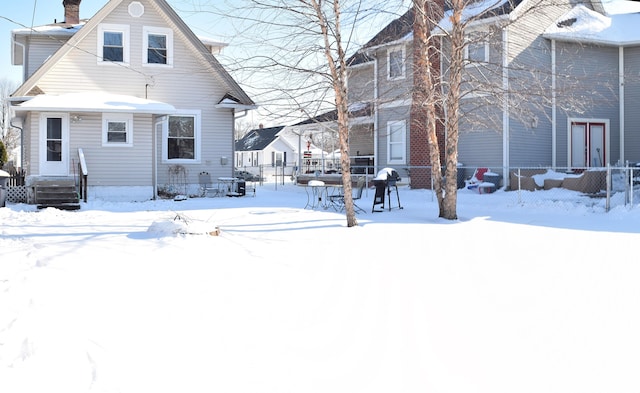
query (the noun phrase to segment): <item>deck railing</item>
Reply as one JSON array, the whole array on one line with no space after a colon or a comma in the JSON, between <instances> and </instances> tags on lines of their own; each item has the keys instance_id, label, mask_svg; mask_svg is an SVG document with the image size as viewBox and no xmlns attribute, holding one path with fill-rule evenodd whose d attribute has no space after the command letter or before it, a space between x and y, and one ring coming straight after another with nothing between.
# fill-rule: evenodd
<instances>
[{"instance_id":1,"label":"deck railing","mask_svg":"<svg viewBox=\"0 0 640 393\"><path fill-rule=\"evenodd\" d=\"M78 166L78 172L80 177L78 185L78 193L80 198L86 203L87 201L87 185L88 169L85 158L84 153L82 148L78 148L78 155L79 159Z\"/></svg>"}]
</instances>

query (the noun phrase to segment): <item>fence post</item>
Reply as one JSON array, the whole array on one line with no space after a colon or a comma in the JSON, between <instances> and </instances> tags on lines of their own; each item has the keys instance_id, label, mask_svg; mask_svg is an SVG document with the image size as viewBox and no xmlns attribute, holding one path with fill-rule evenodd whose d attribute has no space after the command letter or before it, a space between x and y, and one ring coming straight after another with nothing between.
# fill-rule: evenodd
<instances>
[{"instance_id":1,"label":"fence post","mask_svg":"<svg viewBox=\"0 0 640 393\"><path fill-rule=\"evenodd\" d=\"M633 182L634 174L632 166L631 168L627 163L627 165L629 172L629 201L632 208L633 206Z\"/></svg>"},{"instance_id":2,"label":"fence post","mask_svg":"<svg viewBox=\"0 0 640 393\"><path fill-rule=\"evenodd\" d=\"M605 211L609 213L610 205L611 183L611 168L610 164L607 164L606 179L606 202Z\"/></svg>"},{"instance_id":3,"label":"fence post","mask_svg":"<svg viewBox=\"0 0 640 393\"><path fill-rule=\"evenodd\" d=\"M521 196L521 170L522 169L518 168L517 177L518 175L518 203L520 204L522 203Z\"/></svg>"},{"instance_id":4,"label":"fence post","mask_svg":"<svg viewBox=\"0 0 640 393\"><path fill-rule=\"evenodd\" d=\"M435 192L434 185L434 180L433 176L430 176L431 185L432 195L432 202L434 201L434 197L436 190ZM429 167L429 171L431 172L431 170Z\"/></svg>"}]
</instances>

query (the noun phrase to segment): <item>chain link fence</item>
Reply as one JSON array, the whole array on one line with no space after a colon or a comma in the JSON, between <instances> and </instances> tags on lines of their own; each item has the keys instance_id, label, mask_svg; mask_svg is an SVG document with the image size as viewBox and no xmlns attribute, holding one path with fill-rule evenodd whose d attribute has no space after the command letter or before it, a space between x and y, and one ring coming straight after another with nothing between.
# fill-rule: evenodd
<instances>
[{"instance_id":1,"label":"chain link fence","mask_svg":"<svg viewBox=\"0 0 640 393\"><path fill-rule=\"evenodd\" d=\"M533 207L548 204L568 203L589 206L603 206L606 211L618 206L630 206L640 203L640 165L629 164L624 166L613 166L593 168L561 167L513 167L506 169L502 167L482 167L458 166L458 174L457 183L459 192L474 192L480 194L499 192L504 193L503 197L512 198L514 204ZM257 174L264 180L290 181L295 183L297 176L308 176L311 172L335 176L340 172L335 169L323 172L318 168L314 171L299 170L295 163L287 163L283 168L268 165L238 168ZM405 166L392 166L400 175L402 179L399 185L406 185L413 188L433 188L433 182L418 186L412 176L418 173L427 173L430 180L431 166ZM377 170L382 169L371 165L352 165L352 174L364 174L369 181L374 178Z\"/></svg>"},{"instance_id":2,"label":"chain link fence","mask_svg":"<svg viewBox=\"0 0 640 393\"><path fill-rule=\"evenodd\" d=\"M459 167L466 174L463 188L480 193L492 193L498 191L503 192L512 197L514 203L527 206L538 206L544 204L557 204L563 202L588 206L603 206L606 211L617 206L630 206L640 201L640 197L637 186L640 182L640 167L634 165L591 168L561 167L550 168L536 167L516 167L510 168L506 171L501 167L487 167L481 168Z\"/></svg>"}]
</instances>

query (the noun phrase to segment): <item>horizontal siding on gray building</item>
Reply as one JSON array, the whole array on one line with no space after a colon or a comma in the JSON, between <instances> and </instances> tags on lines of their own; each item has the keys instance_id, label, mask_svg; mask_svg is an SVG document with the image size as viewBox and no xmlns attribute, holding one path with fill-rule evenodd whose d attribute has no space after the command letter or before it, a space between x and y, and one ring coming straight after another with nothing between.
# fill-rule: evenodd
<instances>
[{"instance_id":1,"label":"horizontal siding on gray building","mask_svg":"<svg viewBox=\"0 0 640 393\"><path fill-rule=\"evenodd\" d=\"M373 62L362 65L359 66L350 68L348 74L348 94L349 96L348 103L365 102L373 102L375 89L374 82L374 69Z\"/></svg>"},{"instance_id":2,"label":"horizontal siding on gray building","mask_svg":"<svg viewBox=\"0 0 640 393\"><path fill-rule=\"evenodd\" d=\"M610 154L607 161L614 164L620 157L620 141L618 67L619 63L618 48L557 42L557 105L558 165L568 165L568 119L582 119L609 120L609 144Z\"/></svg>"},{"instance_id":3,"label":"horizontal siding on gray building","mask_svg":"<svg viewBox=\"0 0 640 393\"><path fill-rule=\"evenodd\" d=\"M625 153L624 155L625 159L634 162L640 162L640 66L640 46L629 48L625 48L625 95L624 100L625 106L624 110L625 116Z\"/></svg>"},{"instance_id":4,"label":"horizontal siding on gray building","mask_svg":"<svg viewBox=\"0 0 640 393\"><path fill-rule=\"evenodd\" d=\"M379 149L378 161L375 165L379 168L391 165L393 165L388 163L388 144L387 139L388 135L387 128L389 122L394 121L400 121L404 120L406 123L406 163L408 166L409 160L409 134L410 122L409 118L410 108L409 106L397 106L399 107L384 108L379 111L378 116L379 121L378 124L378 151Z\"/></svg>"},{"instance_id":5,"label":"horizontal siding on gray building","mask_svg":"<svg viewBox=\"0 0 640 393\"><path fill-rule=\"evenodd\" d=\"M413 75L412 71L413 57L412 53L413 47L410 43L399 45L393 48L399 48L404 46L405 50L405 77L391 80L388 79L387 50L392 47L384 47L376 52L378 72L377 84L378 88L378 99L380 103L406 100L410 101L413 83Z\"/></svg>"}]
</instances>

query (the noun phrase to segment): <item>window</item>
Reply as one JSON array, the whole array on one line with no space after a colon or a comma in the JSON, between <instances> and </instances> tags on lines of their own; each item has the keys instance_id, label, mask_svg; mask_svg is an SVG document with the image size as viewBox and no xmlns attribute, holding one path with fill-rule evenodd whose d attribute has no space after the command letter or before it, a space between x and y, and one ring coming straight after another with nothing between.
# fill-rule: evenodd
<instances>
[{"instance_id":1,"label":"window","mask_svg":"<svg viewBox=\"0 0 640 393\"><path fill-rule=\"evenodd\" d=\"M388 163L393 164L406 164L406 123L403 119L402 121L391 121L387 123L387 141L388 147L387 151L388 157Z\"/></svg>"},{"instance_id":2,"label":"window","mask_svg":"<svg viewBox=\"0 0 640 393\"><path fill-rule=\"evenodd\" d=\"M405 74L405 60L404 62L405 52L404 47L399 47L397 48L391 49L387 52L388 76L389 80L395 79L399 79L404 78Z\"/></svg>"},{"instance_id":3,"label":"window","mask_svg":"<svg viewBox=\"0 0 640 393\"><path fill-rule=\"evenodd\" d=\"M47 148L47 161L62 161L62 139L63 141L62 132L62 118L46 118L47 136L46 142Z\"/></svg>"},{"instance_id":4,"label":"window","mask_svg":"<svg viewBox=\"0 0 640 393\"><path fill-rule=\"evenodd\" d=\"M129 63L129 27L122 25L108 25L100 25L98 33L98 53L101 55L97 58L99 63Z\"/></svg>"},{"instance_id":5,"label":"window","mask_svg":"<svg viewBox=\"0 0 640 393\"><path fill-rule=\"evenodd\" d=\"M133 114L105 114L103 117L103 146L132 146L132 134Z\"/></svg>"},{"instance_id":6,"label":"window","mask_svg":"<svg viewBox=\"0 0 640 393\"><path fill-rule=\"evenodd\" d=\"M468 41L465 47L464 54L465 59L470 63L468 64L477 63L483 63L489 61L489 46L487 42L482 42Z\"/></svg>"},{"instance_id":7,"label":"window","mask_svg":"<svg viewBox=\"0 0 640 393\"><path fill-rule=\"evenodd\" d=\"M167 37L163 35L148 35L148 54L147 58L149 63L156 64L167 64Z\"/></svg>"},{"instance_id":8,"label":"window","mask_svg":"<svg viewBox=\"0 0 640 393\"><path fill-rule=\"evenodd\" d=\"M199 161L200 151L200 114L198 110L193 112L170 116L165 122L163 129L164 136L163 141L163 160L176 160Z\"/></svg>"},{"instance_id":9,"label":"window","mask_svg":"<svg viewBox=\"0 0 640 393\"><path fill-rule=\"evenodd\" d=\"M165 28L145 27L143 28L144 36L144 40L143 44L145 53L143 54L144 64L149 65L172 65L173 61L173 35L171 30Z\"/></svg>"},{"instance_id":10,"label":"window","mask_svg":"<svg viewBox=\"0 0 640 393\"><path fill-rule=\"evenodd\" d=\"M194 159L195 155L195 119L191 116L171 116L169 119L168 144L168 159Z\"/></svg>"},{"instance_id":11,"label":"window","mask_svg":"<svg viewBox=\"0 0 640 393\"><path fill-rule=\"evenodd\" d=\"M281 152L271 152L272 167L279 167L283 166L283 153Z\"/></svg>"}]
</instances>

